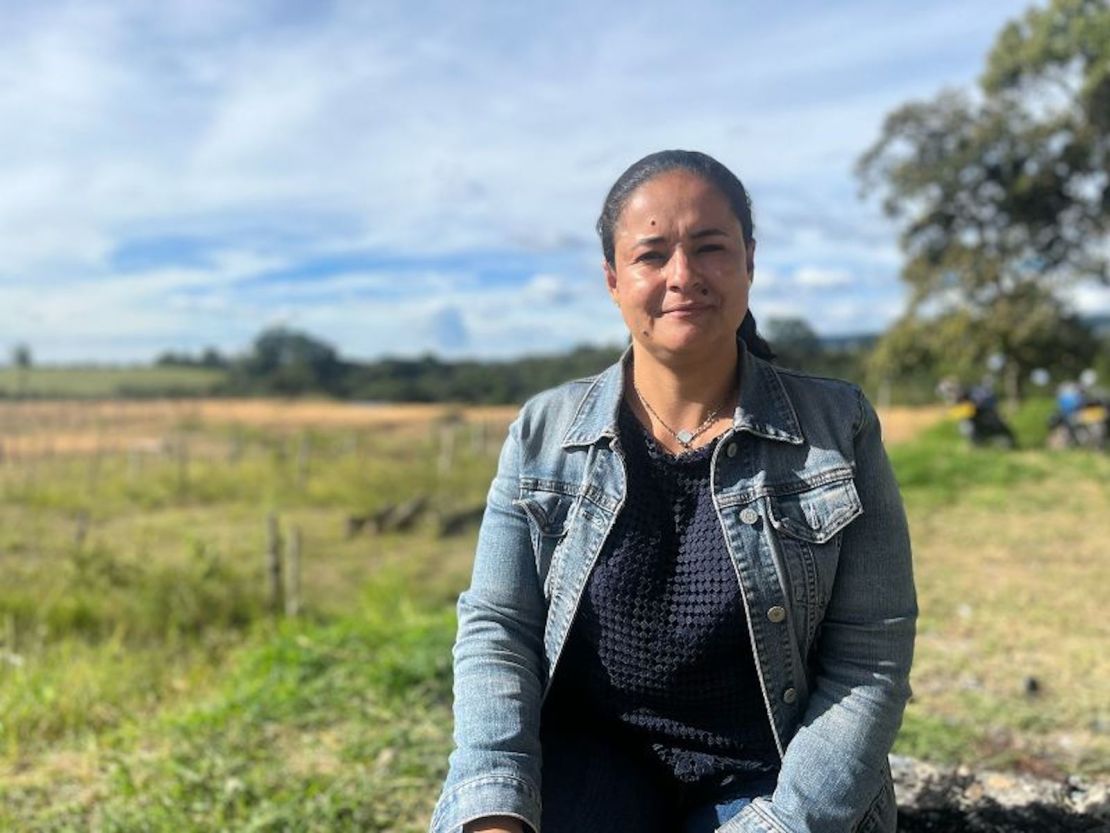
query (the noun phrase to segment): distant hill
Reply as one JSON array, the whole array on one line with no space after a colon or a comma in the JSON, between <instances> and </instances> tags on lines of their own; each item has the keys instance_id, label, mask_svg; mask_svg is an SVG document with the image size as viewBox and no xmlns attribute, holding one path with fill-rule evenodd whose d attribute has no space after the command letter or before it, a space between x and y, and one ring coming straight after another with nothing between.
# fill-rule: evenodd
<instances>
[{"instance_id":1,"label":"distant hill","mask_svg":"<svg viewBox=\"0 0 1110 833\"><path fill-rule=\"evenodd\" d=\"M844 335L818 336L818 340L822 350L833 352L848 352L869 350L877 341L882 333L858 333Z\"/></svg>"}]
</instances>

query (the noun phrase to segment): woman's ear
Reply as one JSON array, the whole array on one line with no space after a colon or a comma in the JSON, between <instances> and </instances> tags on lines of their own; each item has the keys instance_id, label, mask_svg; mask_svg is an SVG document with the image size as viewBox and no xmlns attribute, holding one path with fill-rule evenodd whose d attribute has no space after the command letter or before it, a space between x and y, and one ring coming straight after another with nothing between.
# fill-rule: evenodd
<instances>
[{"instance_id":1,"label":"woman's ear","mask_svg":"<svg viewBox=\"0 0 1110 833\"><path fill-rule=\"evenodd\" d=\"M610 295L614 303L619 303L617 289L617 277L614 268L605 260L603 260L603 270L605 275L607 287Z\"/></svg>"}]
</instances>

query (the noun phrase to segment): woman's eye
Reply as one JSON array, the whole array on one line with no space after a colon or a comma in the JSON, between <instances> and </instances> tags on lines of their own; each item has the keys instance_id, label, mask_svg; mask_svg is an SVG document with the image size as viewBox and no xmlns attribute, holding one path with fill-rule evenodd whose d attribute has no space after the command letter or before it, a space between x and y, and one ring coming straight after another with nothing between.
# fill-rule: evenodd
<instances>
[{"instance_id":1,"label":"woman's eye","mask_svg":"<svg viewBox=\"0 0 1110 833\"><path fill-rule=\"evenodd\" d=\"M639 263L662 262L663 256L660 252L652 251L648 251L642 253L635 258L635 262Z\"/></svg>"},{"instance_id":2,"label":"woman's eye","mask_svg":"<svg viewBox=\"0 0 1110 833\"><path fill-rule=\"evenodd\" d=\"M707 253L721 251L725 248L719 244L707 244L702 246L698 250L699 253Z\"/></svg>"}]
</instances>

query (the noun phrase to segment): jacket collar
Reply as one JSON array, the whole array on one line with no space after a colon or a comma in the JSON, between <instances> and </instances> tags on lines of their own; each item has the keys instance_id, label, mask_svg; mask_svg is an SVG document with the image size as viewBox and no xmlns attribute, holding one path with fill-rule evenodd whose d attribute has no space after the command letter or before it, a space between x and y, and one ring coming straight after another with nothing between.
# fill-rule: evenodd
<instances>
[{"instance_id":1,"label":"jacket collar","mask_svg":"<svg viewBox=\"0 0 1110 833\"><path fill-rule=\"evenodd\" d=\"M742 341L738 341L739 353L740 397L733 418L734 431L743 431L768 439L798 444L804 443L795 409L776 370L767 362L751 355ZM618 361L593 379L579 403L575 415L562 440L563 447L593 444L603 437L616 438L619 407L624 393L624 369L631 360L632 350L630 345Z\"/></svg>"}]
</instances>

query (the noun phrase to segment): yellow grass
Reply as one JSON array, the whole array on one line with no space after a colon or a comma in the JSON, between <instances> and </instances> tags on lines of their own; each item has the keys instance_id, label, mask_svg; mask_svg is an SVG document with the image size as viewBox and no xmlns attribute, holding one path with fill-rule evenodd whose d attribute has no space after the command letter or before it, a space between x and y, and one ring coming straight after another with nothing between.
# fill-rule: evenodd
<instances>
[{"instance_id":1,"label":"yellow grass","mask_svg":"<svg viewBox=\"0 0 1110 833\"><path fill-rule=\"evenodd\" d=\"M900 406L877 409L882 429L884 441L887 445L895 444L911 440L923 430L941 421L945 416L947 406L937 406L911 407Z\"/></svg>"},{"instance_id":2,"label":"yellow grass","mask_svg":"<svg viewBox=\"0 0 1110 833\"><path fill-rule=\"evenodd\" d=\"M74 401L70 400L0 401L0 454L22 458L121 451L160 453L183 426L202 427L234 426L282 432L339 429L377 429L426 434L432 424L453 418L486 425L494 432L504 429L517 412L517 406L466 406L446 404L374 404L313 400L249 399L195 399ZM895 407L879 410L887 444L905 442L943 417L944 409Z\"/></svg>"},{"instance_id":3,"label":"yellow grass","mask_svg":"<svg viewBox=\"0 0 1110 833\"><path fill-rule=\"evenodd\" d=\"M437 404L400 404L378 405L317 400L248 399L187 399L175 400L79 402L63 401L0 402L0 454L22 458L70 454L90 454L109 451L160 452L182 427L238 427L290 433L307 430L376 429L425 434L435 422L460 418L467 422L504 427L516 415L516 406L464 406Z\"/></svg>"}]
</instances>

